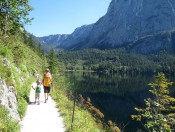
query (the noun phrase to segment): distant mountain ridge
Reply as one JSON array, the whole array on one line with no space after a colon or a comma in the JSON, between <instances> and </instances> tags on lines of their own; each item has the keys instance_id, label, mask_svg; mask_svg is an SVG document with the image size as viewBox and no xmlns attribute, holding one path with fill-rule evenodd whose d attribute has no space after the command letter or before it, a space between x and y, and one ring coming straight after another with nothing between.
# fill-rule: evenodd
<instances>
[{"instance_id":1,"label":"distant mountain ridge","mask_svg":"<svg viewBox=\"0 0 175 132\"><path fill-rule=\"evenodd\" d=\"M56 44L56 48L62 48L66 50L79 50L89 48L109 49L110 48L126 47L127 50L133 52L146 54L158 51L164 49L174 47L174 43L175 17L175 1L173 0L130 0L112 0L109 6L107 13L102 17L95 23L90 25L83 26L76 29L73 33L69 35L63 40Z\"/></svg>"},{"instance_id":2,"label":"distant mountain ridge","mask_svg":"<svg viewBox=\"0 0 175 132\"><path fill-rule=\"evenodd\" d=\"M72 34L68 35L68 36L63 42L62 40L61 47L64 49L69 49L72 45L73 44L84 42L89 35L93 27L93 24L89 24L91 25L84 25L75 29L75 30ZM59 46L56 47L59 48Z\"/></svg>"},{"instance_id":3,"label":"distant mountain ridge","mask_svg":"<svg viewBox=\"0 0 175 132\"><path fill-rule=\"evenodd\" d=\"M52 35L41 37L37 37L38 41L45 47L51 47L55 48L56 47L60 47L61 43L68 37L68 34L61 34L63 35L58 34L56 35Z\"/></svg>"}]
</instances>

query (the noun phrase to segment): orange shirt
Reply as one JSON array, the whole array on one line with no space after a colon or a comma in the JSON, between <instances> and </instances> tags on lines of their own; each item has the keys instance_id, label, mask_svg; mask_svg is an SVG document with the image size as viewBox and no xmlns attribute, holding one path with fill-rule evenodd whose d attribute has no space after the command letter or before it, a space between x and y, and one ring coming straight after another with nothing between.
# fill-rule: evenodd
<instances>
[{"instance_id":1,"label":"orange shirt","mask_svg":"<svg viewBox=\"0 0 175 132\"><path fill-rule=\"evenodd\" d=\"M50 73L48 72L44 74L43 82L43 86L50 86L51 85L52 77Z\"/></svg>"}]
</instances>

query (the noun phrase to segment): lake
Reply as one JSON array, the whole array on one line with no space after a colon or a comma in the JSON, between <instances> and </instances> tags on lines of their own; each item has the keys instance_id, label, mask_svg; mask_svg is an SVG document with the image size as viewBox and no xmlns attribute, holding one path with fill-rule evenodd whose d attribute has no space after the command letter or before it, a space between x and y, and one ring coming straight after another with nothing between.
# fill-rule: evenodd
<instances>
[{"instance_id":1,"label":"lake","mask_svg":"<svg viewBox=\"0 0 175 132\"><path fill-rule=\"evenodd\" d=\"M139 129L143 129L140 123L132 120L131 117L132 114L136 114L134 107L144 106L144 99L152 96L151 95L148 91L150 88L147 84L153 82L154 80L152 75L128 75L122 74L124 75L116 74L106 74L90 72L65 72L65 75L69 80L72 85L71 88L81 94L85 97L90 97L93 105L97 108L105 115L105 119L106 121L111 120L116 123L119 127L124 129L125 132L135 132ZM174 77L168 77L170 81L174 81Z\"/></svg>"}]
</instances>

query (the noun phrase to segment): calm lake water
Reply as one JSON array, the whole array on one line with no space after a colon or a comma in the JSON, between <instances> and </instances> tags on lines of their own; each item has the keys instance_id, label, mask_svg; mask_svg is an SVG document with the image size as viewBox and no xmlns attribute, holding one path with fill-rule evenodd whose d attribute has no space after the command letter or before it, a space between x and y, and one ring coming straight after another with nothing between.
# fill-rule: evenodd
<instances>
[{"instance_id":1,"label":"calm lake water","mask_svg":"<svg viewBox=\"0 0 175 132\"><path fill-rule=\"evenodd\" d=\"M105 120L111 120L117 124L119 126L124 129L125 132L136 132L137 130L142 128L141 124L138 122L132 120L131 117L132 114L137 114L133 107L144 106L144 99L152 96L151 95L148 91L150 88L147 84L154 81L153 76L149 75L139 75L131 76L127 75L111 74L103 74L84 72L66 72L65 75L69 80L72 85L72 88L79 93L80 93L85 97L90 97L93 105L99 109L103 112L105 116ZM168 77L170 81L174 82L174 77Z\"/></svg>"}]
</instances>

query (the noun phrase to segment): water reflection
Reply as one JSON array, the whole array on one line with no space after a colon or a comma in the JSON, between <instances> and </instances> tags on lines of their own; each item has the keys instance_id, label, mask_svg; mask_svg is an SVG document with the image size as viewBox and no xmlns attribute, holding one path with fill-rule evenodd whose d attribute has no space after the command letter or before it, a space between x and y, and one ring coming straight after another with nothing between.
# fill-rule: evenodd
<instances>
[{"instance_id":1,"label":"water reflection","mask_svg":"<svg viewBox=\"0 0 175 132\"><path fill-rule=\"evenodd\" d=\"M131 120L131 115L135 113L134 107L139 106L144 106L144 99L152 96L151 95L148 91L150 88L147 83L153 82L153 77L150 75L145 75L131 76L127 75L111 74L101 74L85 72L66 72L65 75L70 81L70 82L75 85L72 86L74 90L81 94L85 97L90 97L92 100L92 104L98 108L103 112L105 116L105 120L110 120L114 121L122 127L127 124L126 128L125 126L125 131L132 132L136 132L138 128L142 127L136 122Z\"/></svg>"},{"instance_id":2,"label":"water reflection","mask_svg":"<svg viewBox=\"0 0 175 132\"><path fill-rule=\"evenodd\" d=\"M152 81L152 77L148 76L133 76L114 74L101 74L85 72L67 72L65 75L69 78L70 82L74 83L74 90L75 90L81 93L89 92L92 93L107 93L112 95L123 96L124 96L126 92L131 92L147 90L148 87L147 84Z\"/></svg>"}]
</instances>

